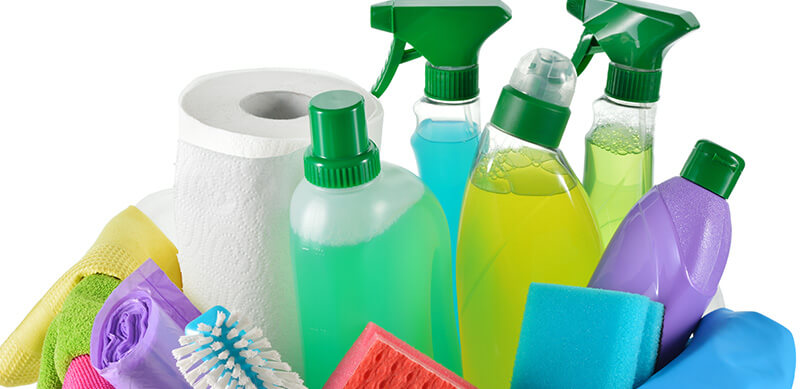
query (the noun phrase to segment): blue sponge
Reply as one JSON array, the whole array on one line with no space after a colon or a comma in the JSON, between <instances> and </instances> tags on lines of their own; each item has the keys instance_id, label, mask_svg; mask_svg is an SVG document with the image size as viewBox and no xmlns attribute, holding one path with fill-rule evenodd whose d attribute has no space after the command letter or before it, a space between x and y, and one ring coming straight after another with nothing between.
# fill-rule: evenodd
<instances>
[{"instance_id":1,"label":"blue sponge","mask_svg":"<svg viewBox=\"0 0 803 389\"><path fill-rule=\"evenodd\" d=\"M656 360L659 350L660 339L662 334L662 330L664 314L664 305L660 303L652 301L648 299L648 309L642 336L641 347L639 351L635 382L636 386L640 385L649 379L655 370Z\"/></svg>"},{"instance_id":2,"label":"blue sponge","mask_svg":"<svg viewBox=\"0 0 803 389\"><path fill-rule=\"evenodd\" d=\"M664 308L662 304L650 300L644 296L615 291L547 284L533 283L529 290L514 369L512 388L561 388L630 389L643 383L652 374L655 364L661 332Z\"/></svg>"}]
</instances>

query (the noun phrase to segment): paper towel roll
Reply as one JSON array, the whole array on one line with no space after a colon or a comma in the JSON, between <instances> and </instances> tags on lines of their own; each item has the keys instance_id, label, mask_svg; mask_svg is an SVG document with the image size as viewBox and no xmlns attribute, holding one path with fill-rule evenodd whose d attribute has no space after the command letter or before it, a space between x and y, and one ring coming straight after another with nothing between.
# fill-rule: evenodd
<instances>
[{"instance_id":1,"label":"paper towel roll","mask_svg":"<svg viewBox=\"0 0 803 389\"><path fill-rule=\"evenodd\" d=\"M342 89L355 91L365 96L369 135L378 145L381 140L383 112L378 100L351 81L323 72L283 69L264 69L213 74L196 80L184 91L180 100L181 112L175 188L177 243L185 293L202 311L218 304L239 312L261 327L267 337L290 364L303 374L294 278L289 251L289 200L303 173L302 158L303 150L309 143L308 103L312 96L327 90Z\"/></svg>"}]
</instances>

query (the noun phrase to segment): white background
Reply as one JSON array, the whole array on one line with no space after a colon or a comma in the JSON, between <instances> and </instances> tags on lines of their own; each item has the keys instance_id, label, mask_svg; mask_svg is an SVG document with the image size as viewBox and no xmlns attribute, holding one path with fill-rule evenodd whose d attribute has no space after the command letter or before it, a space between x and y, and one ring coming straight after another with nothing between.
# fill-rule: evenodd
<instances>
[{"instance_id":1,"label":"white background","mask_svg":"<svg viewBox=\"0 0 803 389\"><path fill-rule=\"evenodd\" d=\"M290 1L116 1L0 1L0 258L0 338L7 336L54 281L84 254L108 219L149 193L172 186L177 134L177 99L182 88L197 76L223 70L263 67L319 68L346 76L369 88L383 67L391 35L369 28L369 1L294 0ZM801 89L799 16L803 10L797 1L766 0L761 2L664 0L664 4L694 11L702 26L674 46L666 59L656 127L656 183L678 174L696 139L709 138L742 155L748 165L730 200L734 227L731 255L722 283L729 308L759 311L789 327L797 337L803 336L801 297L803 210L801 203ZM490 117L495 101L518 59L529 50L549 46L571 56L582 29L580 22L568 14L562 0L508 0L514 18L487 42L480 55L483 121ZM409 138L414 128L413 103L423 94L423 61L403 65L382 101L386 110L382 158L415 170ZM579 80L572 108L573 115L561 146L578 175L582 173L583 137L591 123L591 102L603 92L607 62L600 54Z\"/></svg>"}]
</instances>

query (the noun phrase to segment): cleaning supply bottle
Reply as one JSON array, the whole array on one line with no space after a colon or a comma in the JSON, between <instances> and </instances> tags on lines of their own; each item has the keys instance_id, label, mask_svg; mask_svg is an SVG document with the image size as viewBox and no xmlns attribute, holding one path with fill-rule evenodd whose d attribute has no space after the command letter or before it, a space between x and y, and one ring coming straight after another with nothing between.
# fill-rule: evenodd
<instances>
[{"instance_id":1,"label":"cleaning supply bottle","mask_svg":"<svg viewBox=\"0 0 803 389\"><path fill-rule=\"evenodd\" d=\"M461 373L456 321L453 312L451 261L447 222L437 200L417 176L397 166L379 161L379 151L367 135L363 97L351 91L329 91L316 96L310 101L310 113L312 142L304 157L305 179L298 185L291 199L291 252L296 278L305 369L304 379L310 388L321 388L368 323L376 323L454 372Z\"/></svg>"},{"instance_id":2,"label":"cleaning supply bottle","mask_svg":"<svg viewBox=\"0 0 803 389\"><path fill-rule=\"evenodd\" d=\"M680 175L654 187L636 204L623 221L606 250L589 284L592 287L642 294L665 305L665 317L658 366L663 367L683 350L692 332L715 294L727 260L731 238L731 220L727 200L745 166L744 160L732 152L712 142L701 140L695 146Z\"/></svg>"},{"instance_id":3,"label":"cleaning supply bottle","mask_svg":"<svg viewBox=\"0 0 803 389\"><path fill-rule=\"evenodd\" d=\"M395 0L372 5L371 22L373 28L392 33L394 37L389 56L384 69L372 91L378 97L387 89L400 64L422 56L426 59L424 96L413 106L418 122L411 141L416 157L421 178L437 197L446 215L449 225L452 247L453 267L461 208L467 181L476 157L479 137L480 117L478 78L478 53L484 41L511 18L510 9L500 0ZM408 43L413 49L404 50Z\"/></svg>"},{"instance_id":4,"label":"cleaning supply bottle","mask_svg":"<svg viewBox=\"0 0 803 389\"><path fill-rule=\"evenodd\" d=\"M585 29L573 58L578 74L582 73L595 53L604 52L610 60L605 94L593 104L595 118L591 129L586 138L586 150L584 176L584 186L587 191L599 225L604 244L608 243L623 218L636 202L653 184L653 142L654 122L661 78L663 59L672 44L687 33L698 28L699 24L692 13L633 0L568 0L568 11L584 23Z\"/></svg>"},{"instance_id":5,"label":"cleaning supply bottle","mask_svg":"<svg viewBox=\"0 0 803 389\"><path fill-rule=\"evenodd\" d=\"M599 232L584 190L558 147L570 115L569 107L574 91L576 71L568 58L552 50L540 49L526 55L513 73L510 84L503 88L492 118L482 135L479 156L466 191L457 250L457 276L460 334L465 378L482 389L509 388L528 289L532 282L585 286L593 273L602 252Z\"/></svg>"}]
</instances>

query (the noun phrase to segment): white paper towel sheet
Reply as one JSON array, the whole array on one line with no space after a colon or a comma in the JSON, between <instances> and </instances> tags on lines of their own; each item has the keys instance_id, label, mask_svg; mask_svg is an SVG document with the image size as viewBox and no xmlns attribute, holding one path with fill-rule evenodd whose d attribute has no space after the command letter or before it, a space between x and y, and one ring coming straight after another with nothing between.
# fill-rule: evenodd
<instances>
[{"instance_id":1,"label":"white paper towel sheet","mask_svg":"<svg viewBox=\"0 0 803 389\"><path fill-rule=\"evenodd\" d=\"M297 372L303 372L295 287L289 247L289 201L303 173L302 156L310 137L307 110L309 99L320 92L336 89L354 90L365 96L370 138L380 144L383 113L378 100L350 81L322 72L280 69L265 69L214 74L197 79L184 92L181 99L181 115L175 186L175 211L179 257L186 295L203 311L219 304L240 313L262 328L267 338Z\"/></svg>"}]
</instances>

